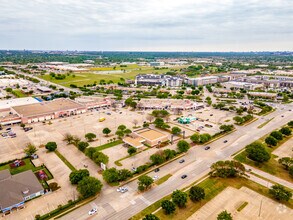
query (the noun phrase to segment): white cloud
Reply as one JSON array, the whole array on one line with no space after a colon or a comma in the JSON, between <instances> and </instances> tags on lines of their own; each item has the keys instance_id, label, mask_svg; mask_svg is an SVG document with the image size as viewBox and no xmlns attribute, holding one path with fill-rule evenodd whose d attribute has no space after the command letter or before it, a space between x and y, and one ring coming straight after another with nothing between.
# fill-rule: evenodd
<instances>
[{"instance_id":1,"label":"white cloud","mask_svg":"<svg viewBox=\"0 0 293 220\"><path fill-rule=\"evenodd\" d=\"M187 50L195 51L240 50L293 50L293 0L272 0L268 1L258 0L219 0L111 0L1 0L0 15L0 48L7 49L62 49L95 50Z\"/></svg>"}]
</instances>

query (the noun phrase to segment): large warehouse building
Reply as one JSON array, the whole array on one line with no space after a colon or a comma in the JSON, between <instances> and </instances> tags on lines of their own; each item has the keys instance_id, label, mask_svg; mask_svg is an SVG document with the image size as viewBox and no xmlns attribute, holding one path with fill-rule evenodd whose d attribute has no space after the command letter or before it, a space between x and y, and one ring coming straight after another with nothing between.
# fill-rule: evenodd
<instances>
[{"instance_id":1,"label":"large warehouse building","mask_svg":"<svg viewBox=\"0 0 293 220\"><path fill-rule=\"evenodd\" d=\"M85 106L78 103L72 100L68 99L60 98L62 99L56 99L51 101L32 104L19 106L15 106L11 108L11 112L17 115L21 118L21 122L24 123L29 123L38 122L42 121L49 120L66 116L74 115L83 113L87 110Z\"/></svg>"}]
</instances>

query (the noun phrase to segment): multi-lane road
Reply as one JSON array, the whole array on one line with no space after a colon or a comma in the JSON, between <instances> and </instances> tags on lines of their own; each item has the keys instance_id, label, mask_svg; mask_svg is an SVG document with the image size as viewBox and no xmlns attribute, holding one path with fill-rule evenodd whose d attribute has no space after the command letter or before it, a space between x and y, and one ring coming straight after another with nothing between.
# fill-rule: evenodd
<instances>
[{"instance_id":1,"label":"multi-lane road","mask_svg":"<svg viewBox=\"0 0 293 220\"><path fill-rule=\"evenodd\" d=\"M238 126L236 131L209 144L211 148L208 150L204 150L204 146L196 146L190 149L188 153L184 156L185 162L183 163L179 163L179 159L161 167L159 173L149 173L150 176L158 175L162 177L167 174L172 174L172 177L167 181L160 185L153 188L145 193L139 194L137 191L137 185L136 181L127 184L129 191L123 194L116 192L116 188L106 187L98 198L93 202L83 206L73 211L62 217L62 219L109 219L126 220L156 201L169 194L176 189L179 189L192 183L199 179L209 172L211 164L219 160L230 159L232 154L236 153L250 143L285 124L289 121L293 119L293 112L288 110L293 109L293 104L288 105L279 105L276 111L266 116L262 116L255 122L249 125L242 127ZM88 211L93 207L98 207L98 213L93 216L89 216ZM260 129L256 127L274 117L270 122ZM179 178L184 174L188 175L186 179ZM224 140L228 140L228 142L224 144Z\"/></svg>"}]
</instances>

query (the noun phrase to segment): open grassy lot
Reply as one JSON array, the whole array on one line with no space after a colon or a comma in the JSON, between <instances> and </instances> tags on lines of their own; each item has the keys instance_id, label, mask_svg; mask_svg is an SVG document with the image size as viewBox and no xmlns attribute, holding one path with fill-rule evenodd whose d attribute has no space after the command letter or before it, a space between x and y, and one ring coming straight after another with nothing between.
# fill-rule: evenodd
<instances>
[{"instance_id":1,"label":"open grassy lot","mask_svg":"<svg viewBox=\"0 0 293 220\"><path fill-rule=\"evenodd\" d=\"M293 181L292 177L290 176L288 171L283 168L283 166L278 163L278 156L271 154L274 150L281 146L283 144L288 140L293 137L293 135L286 137L284 137L282 141L279 142L277 146L272 148L267 146L265 146L266 150L272 155L269 161L262 164L259 164L248 158L247 155L246 151L243 151L234 157L234 158L242 163L244 163L259 169L263 171L271 174L288 181L290 182ZM266 135L259 140L263 142L266 137Z\"/></svg>"},{"instance_id":2,"label":"open grassy lot","mask_svg":"<svg viewBox=\"0 0 293 220\"><path fill-rule=\"evenodd\" d=\"M164 69L159 69L157 70L152 67L141 67L137 65L130 65L126 67L122 67L118 66L114 70L113 67L95 67L90 69L89 72L78 72L67 75L65 79L60 80L53 78L48 74L40 76L39 77L48 81L65 86L69 87L71 83L79 86L81 86L89 84L93 84L94 82L99 83L100 80L106 80L106 82L111 80L115 83L119 82L120 78L129 79L134 79L136 75L141 74L148 74L152 73L157 74L162 74L172 70L173 69L178 69L183 67L176 67L169 69L170 68ZM114 72L118 70L122 70L122 72ZM100 70L101 74L98 74ZM104 71L110 71L107 73Z\"/></svg>"},{"instance_id":3,"label":"open grassy lot","mask_svg":"<svg viewBox=\"0 0 293 220\"><path fill-rule=\"evenodd\" d=\"M26 97L28 96L21 91L22 90L16 89L12 91L12 95L13 94L17 97L19 98Z\"/></svg>"},{"instance_id":4,"label":"open grassy lot","mask_svg":"<svg viewBox=\"0 0 293 220\"><path fill-rule=\"evenodd\" d=\"M162 220L179 219L183 220L188 218L208 202L223 191L223 190L229 186L239 189L244 186L267 197L272 198L269 194L267 188L249 180L245 178L229 178L225 179L219 178L208 178L198 184L197 185L205 189L205 193L206 195L205 199L200 202L193 203L189 198L186 207L181 209L177 208L174 214L168 215L164 214L163 210L159 210L154 214ZM159 209L162 201L166 199L171 199L171 195L169 195L164 198L151 205L142 211L131 218L131 220L138 220L142 218L147 214L152 213ZM293 208L293 201L292 199L288 202L283 203L288 207Z\"/></svg>"}]
</instances>

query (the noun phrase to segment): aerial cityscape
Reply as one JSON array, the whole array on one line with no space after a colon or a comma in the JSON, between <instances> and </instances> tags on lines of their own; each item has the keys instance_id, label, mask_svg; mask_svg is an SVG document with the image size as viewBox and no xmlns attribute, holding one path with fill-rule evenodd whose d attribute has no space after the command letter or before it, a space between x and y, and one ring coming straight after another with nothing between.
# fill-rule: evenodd
<instances>
[{"instance_id":1,"label":"aerial cityscape","mask_svg":"<svg viewBox=\"0 0 293 220\"><path fill-rule=\"evenodd\" d=\"M159 1L119 0L33 0L29 1L3 0L0 9L0 212L2 220L82 220L86 219L109 220L261 220L288 220L293 218L293 3L289 0L249 0L245 1L235 0L163 0Z\"/></svg>"}]
</instances>

